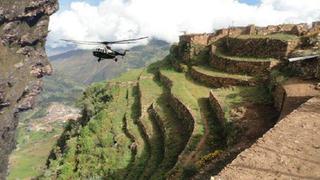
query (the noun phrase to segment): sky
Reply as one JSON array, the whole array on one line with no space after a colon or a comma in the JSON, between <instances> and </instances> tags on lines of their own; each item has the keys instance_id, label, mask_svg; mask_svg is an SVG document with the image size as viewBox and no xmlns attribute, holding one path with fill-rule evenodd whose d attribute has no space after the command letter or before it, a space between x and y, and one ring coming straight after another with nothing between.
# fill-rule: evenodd
<instances>
[{"instance_id":1,"label":"sky","mask_svg":"<svg viewBox=\"0 0 320 180\"><path fill-rule=\"evenodd\" d=\"M48 38L47 45L51 48L63 47L67 44L59 39L66 39L96 41L118 40L128 38L134 38L143 36L147 36L164 40L170 42L177 42L182 30L191 33L195 33L212 32L217 29L230 26L245 26L249 24L255 24L259 26L264 26L272 24L291 23L310 23L314 21L320 20L320 0L85 0L60 0L60 10L51 16L49 28L50 32ZM83 46L79 48L89 48Z\"/></svg>"}]
</instances>

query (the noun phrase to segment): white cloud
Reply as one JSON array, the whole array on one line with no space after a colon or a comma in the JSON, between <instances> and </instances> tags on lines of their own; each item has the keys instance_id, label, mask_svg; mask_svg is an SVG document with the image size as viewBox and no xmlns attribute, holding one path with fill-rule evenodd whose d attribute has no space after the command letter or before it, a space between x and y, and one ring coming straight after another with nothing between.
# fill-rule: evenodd
<instances>
[{"instance_id":1,"label":"white cloud","mask_svg":"<svg viewBox=\"0 0 320 180\"><path fill-rule=\"evenodd\" d=\"M242 25L255 24L261 26L270 24L310 22L320 20L320 0L262 0L261 4L257 6L252 6L238 2L237 0L138 0L104 0L96 7L84 2L72 2L70 10L59 11L51 17L49 29L51 30L48 40L49 47L63 46L63 42L57 40L64 38L66 39L85 40L117 40L127 38L132 38L142 36L150 36L155 37L172 42L177 41L180 31L195 32L210 32L215 29L232 25Z\"/></svg>"}]
</instances>

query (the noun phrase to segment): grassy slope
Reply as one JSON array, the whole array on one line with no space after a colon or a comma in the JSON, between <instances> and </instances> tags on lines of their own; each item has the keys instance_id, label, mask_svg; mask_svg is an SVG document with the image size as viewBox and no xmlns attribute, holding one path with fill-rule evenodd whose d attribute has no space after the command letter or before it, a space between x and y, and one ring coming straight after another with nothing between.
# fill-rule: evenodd
<instances>
[{"instance_id":1,"label":"grassy slope","mask_svg":"<svg viewBox=\"0 0 320 180\"><path fill-rule=\"evenodd\" d=\"M144 71L140 77L139 84L141 100L141 111L142 109L140 121L144 126L148 135L150 144L150 149L151 155L149 159L144 172L141 176L145 179L149 179L151 175L157 168L157 167L161 162L163 158L163 135L156 121L150 117L147 111L151 104L160 96L161 92L161 88L155 84L154 84L152 80L153 76Z\"/></svg>"},{"instance_id":2,"label":"grassy slope","mask_svg":"<svg viewBox=\"0 0 320 180\"><path fill-rule=\"evenodd\" d=\"M60 132L49 133L41 132L31 133L31 138L29 133L29 139L27 144L25 144L15 151L13 153L10 158L10 173L7 179L29 179L36 176L40 175L41 171L45 168L44 165L51 149L58 138L55 134Z\"/></svg>"},{"instance_id":3,"label":"grassy slope","mask_svg":"<svg viewBox=\"0 0 320 180\"><path fill-rule=\"evenodd\" d=\"M79 135L67 141L68 147L62 158L52 162L51 168L52 172L56 171L58 169L61 178L78 178L101 177L108 176L116 178L123 177L126 173L128 166L134 163L132 159L133 154L129 148L133 140L126 136L123 129L124 125L123 117L127 117L127 128L130 134L134 135L137 145L138 143L137 154L138 157L143 156L144 143L141 139L136 125L130 117L134 110L132 107L134 102L132 99L132 93L133 83L137 78L141 71L137 70L125 74L109 83L108 91L112 94L112 100L105 105L101 104L101 109L91 119L88 124L81 129ZM98 93L95 89L92 93ZM77 170L73 171L76 166ZM106 86L102 84L99 86Z\"/></svg>"},{"instance_id":4,"label":"grassy slope","mask_svg":"<svg viewBox=\"0 0 320 180\"><path fill-rule=\"evenodd\" d=\"M176 71L165 69L167 70L161 70L161 73L168 78L173 82L173 87L172 85L171 93L176 97L181 100L182 103L188 107L191 111L195 119L194 126L191 139L186 147L185 153L189 154L193 151L196 151L197 145L201 140L203 138L205 138L206 130L205 125L206 123L204 117L202 117L201 109L199 103L200 100L208 97L209 93L209 88L194 83L182 73L174 72ZM182 160L183 164L187 162L189 158L186 156L182 156L184 157Z\"/></svg>"},{"instance_id":5,"label":"grassy slope","mask_svg":"<svg viewBox=\"0 0 320 180\"><path fill-rule=\"evenodd\" d=\"M154 111L155 110L163 126L164 138L164 148L165 152L164 153L162 162L158 165L158 169L152 175L151 179L165 179L169 170L173 168L178 158L179 154L183 151L190 136L190 134L184 130L188 127L184 127L183 120L178 118L173 110L170 106L168 102L168 93L166 88L164 87L157 81L152 73L155 73L150 66L149 73L145 72L142 76L149 77L144 79L142 84L143 88L145 94L154 94L149 96L153 98ZM153 89L157 89L156 93L154 93Z\"/></svg>"}]
</instances>

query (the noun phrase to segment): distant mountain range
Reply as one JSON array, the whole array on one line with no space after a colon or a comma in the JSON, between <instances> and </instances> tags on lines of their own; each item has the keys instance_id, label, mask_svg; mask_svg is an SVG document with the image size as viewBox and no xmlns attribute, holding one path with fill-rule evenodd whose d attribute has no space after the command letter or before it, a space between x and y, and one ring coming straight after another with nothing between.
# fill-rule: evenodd
<instances>
[{"instance_id":1,"label":"distant mountain range","mask_svg":"<svg viewBox=\"0 0 320 180\"><path fill-rule=\"evenodd\" d=\"M93 82L101 81L110 79L115 77L131 69L143 67L151 63L164 58L168 54L170 45L166 42L161 40L153 39L146 45L141 45L131 48L129 53L123 58L119 58L119 62L115 62L112 60L105 60L97 63L97 58L93 56L91 50L73 50L57 55L49 57L50 61L54 68L54 73L59 74L59 76L63 76L78 83L87 85ZM54 78L55 74L53 76L48 78Z\"/></svg>"}]
</instances>

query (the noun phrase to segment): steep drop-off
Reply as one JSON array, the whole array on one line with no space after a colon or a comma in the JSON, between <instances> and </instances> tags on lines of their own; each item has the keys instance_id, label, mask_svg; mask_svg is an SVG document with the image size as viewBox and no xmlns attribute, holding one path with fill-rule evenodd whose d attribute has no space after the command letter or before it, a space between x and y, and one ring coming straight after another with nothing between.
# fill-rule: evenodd
<instances>
[{"instance_id":1,"label":"steep drop-off","mask_svg":"<svg viewBox=\"0 0 320 180\"><path fill-rule=\"evenodd\" d=\"M5 178L7 174L8 156L15 146L15 134L18 123L18 113L29 109L33 106L36 96L41 90L42 82L40 78L51 73L52 69L47 59L44 47L46 38L48 31L49 16L55 12L58 8L58 4L56 0L29 0L19 1L10 0L0 2L0 87L0 179Z\"/></svg>"}]
</instances>

